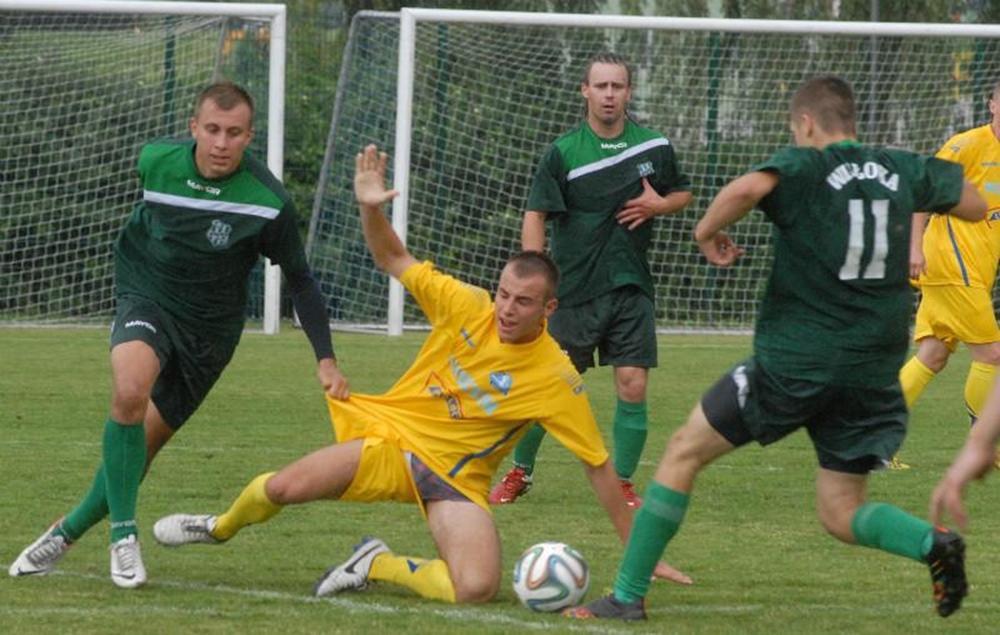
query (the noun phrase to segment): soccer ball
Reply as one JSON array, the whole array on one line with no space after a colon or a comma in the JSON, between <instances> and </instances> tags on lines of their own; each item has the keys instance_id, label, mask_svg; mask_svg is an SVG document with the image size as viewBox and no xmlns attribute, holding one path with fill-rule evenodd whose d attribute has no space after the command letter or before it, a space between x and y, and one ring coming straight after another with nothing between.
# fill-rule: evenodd
<instances>
[{"instance_id":1,"label":"soccer ball","mask_svg":"<svg viewBox=\"0 0 1000 635\"><path fill-rule=\"evenodd\" d=\"M585 596L589 587L589 568L585 559L579 552L564 543L556 542L544 542L532 546L522 553L514 567L513 578L513 588L520 601L529 609L542 612L553 612L578 604Z\"/></svg>"}]
</instances>

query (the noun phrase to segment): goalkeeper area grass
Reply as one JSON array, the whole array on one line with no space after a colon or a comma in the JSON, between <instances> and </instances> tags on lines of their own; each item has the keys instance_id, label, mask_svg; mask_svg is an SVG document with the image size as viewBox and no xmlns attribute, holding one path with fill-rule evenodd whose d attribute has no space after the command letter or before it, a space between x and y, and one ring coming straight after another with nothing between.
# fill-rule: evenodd
<instances>
[{"instance_id":1,"label":"goalkeeper area grass","mask_svg":"<svg viewBox=\"0 0 1000 635\"><path fill-rule=\"evenodd\" d=\"M1000 477L970 487L967 500L972 519L967 556L971 592L961 611L944 621L934 614L927 566L871 550L843 545L824 534L814 514L815 455L802 431L769 448L749 447L722 458L699 478L685 522L665 558L695 578L693 587L654 582L648 598L649 623L574 623L554 615L534 614L520 606L511 588L511 570L521 550L541 540L561 540L580 550L592 566L590 600L611 588L622 549L574 457L549 437L542 446L533 490L517 503L495 510L503 545L504 578L498 598L483 606L456 606L427 602L402 589L383 585L329 599L311 598L311 585L327 567L346 558L360 537L374 533L402 555L433 556L435 548L415 505L318 503L287 508L267 524L249 527L226 545L167 549L156 544L150 531L157 517L174 512L221 513L254 475L278 468L333 439L306 337L288 327L277 337L246 333L233 361L202 407L157 457L139 495L139 524L149 585L137 591L118 590L108 579L107 522L97 525L71 549L52 576L0 580L0 621L5 632L272 633L407 631L413 633L467 632L877 633L946 629L950 634L995 632L1000 612ZM101 431L109 403L108 335L104 329L18 329L0 329L0 557L5 569L18 553L78 501L90 484L100 453ZM869 495L925 517L930 492L968 432L961 394L969 357L961 350L918 402L901 456L913 469L872 475ZM660 367L650 374L650 437L636 480L641 490L651 476L667 440L708 386L750 351L750 338L734 336L660 336ZM415 356L424 335L410 333L401 338L334 333L336 352L355 392L380 392L389 387ZM614 404L611 371L596 368L585 375L591 400L608 440Z\"/></svg>"}]
</instances>

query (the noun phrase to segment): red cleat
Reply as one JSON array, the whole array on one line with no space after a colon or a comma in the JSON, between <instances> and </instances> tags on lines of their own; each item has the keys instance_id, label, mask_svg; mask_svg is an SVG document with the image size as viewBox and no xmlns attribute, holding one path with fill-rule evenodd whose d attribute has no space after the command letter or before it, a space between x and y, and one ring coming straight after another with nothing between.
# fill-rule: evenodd
<instances>
[{"instance_id":1,"label":"red cleat","mask_svg":"<svg viewBox=\"0 0 1000 635\"><path fill-rule=\"evenodd\" d=\"M527 493L532 484L532 479L531 475L527 473L525 469L519 466L514 466L492 490L489 495L488 500L490 504L495 505L507 504L515 502L519 497Z\"/></svg>"},{"instance_id":2,"label":"red cleat","mask_svg":"<svg viewBox=\"0 0 1000 635\"><path fill-rule=\"evenodd\" d=\"M620 479L620 486L627 505L632 508L637 509L642 505L642 501L635 490L634 484L629 479Z\"/></svg>"}]
</instances>

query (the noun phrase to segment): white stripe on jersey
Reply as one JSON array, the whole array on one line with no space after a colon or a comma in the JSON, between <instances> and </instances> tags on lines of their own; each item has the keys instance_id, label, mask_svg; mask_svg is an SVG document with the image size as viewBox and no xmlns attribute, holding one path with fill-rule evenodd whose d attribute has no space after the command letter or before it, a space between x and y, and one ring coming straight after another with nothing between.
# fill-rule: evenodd
<instances>
[{"instance_id":1,"label":"white stripe on jersey","mask_svg":"<svg viewBox=\"0 0 1000 635\"><path fill-rule=\"evenodd\" d=\"M567 175L567 181L592 173L617 164L650 148L669 145L669 141L664 137L649 140L626 150L617 155L600 160L571 170Z\"/></svg>"},{"instance_id":2,"label":"white stripe on jersey","mask_svg":"<svg viewBox=\"0 0 1000 635\"><path fill-rule=\"evenodd\" d=\"M280 212L280 209L265 206L248 204L206 200L157 192L144 189L143 196L144 201L163 204L183 208L189 208L204 211L214 211L262 217L270 220L276 218Z\"/></svg>"}]
</instances>

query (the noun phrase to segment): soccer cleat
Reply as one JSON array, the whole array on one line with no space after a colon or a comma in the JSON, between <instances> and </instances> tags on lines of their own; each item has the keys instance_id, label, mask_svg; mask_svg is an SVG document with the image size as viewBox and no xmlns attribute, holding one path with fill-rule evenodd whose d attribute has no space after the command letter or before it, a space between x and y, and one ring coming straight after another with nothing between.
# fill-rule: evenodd
<instances>
[{"instance_id":1,"label":"soccer cleat","mask_svg":"<svg viewBox=\"0 0 1000 635\"><path fill-rule=\"evenodd\" d=\"M173 514L160 519L154 524L153 531L155 539L164 546L175 547L187 544L199 543L210 544L220 544L224 542L212 536L211 532L216 523L216 516L209 515Z\"/></svg>"},{"instance_id":2,"label":"soccer cleat","mask_svg":"<svg viewBox=\"0 0 1000 635\"><path fill-rule=\"evenodd\" d=\"M637 509L642 505L642 501L638 494L636 493L634 485L629 479L620 479L620 486L627 505L632 508Z\"/></svg>"},{"instance_id":3,"label":"soccer cleat","mask_svg":"<svg viewBox=\"0 0 1000 635\"><path fill-rule=\"evenodd\" d=\"M347 590L358 590L363 589L367 586L368 578L374 559L380 554L389 552L389 548L382 540L369 536L363 538L361 543L354 547L354 552L350 558L340 565L329 568L315 583L313 591L315 596L320 597L331 595Z\"/></svg>"},{"instance_id":4,"label":"soccer cleat","mask_svg":"<svg viewBox=\"0 0 1000 635\"><path fill-rule=\"evenodd\" d=\"M889 470L898 471L907 470L911 468L909 464L902 462L899 457L894 455L891 460L885 463L885 468Z\"/></svg>"},{"instance_id":5,"label":"soccer cleat","mask_svg":"<svg viewBox=\"0 0 1000 635\"><path fill-rule=\"evenodd\" d=\"M9 574L13 577L32 575L46 575L54 569L56 564L72 545L65 537L55 531L61 522L61 518L51 526L34 542L23 550L9 568Z\"/></svg>"},{"instance_id":6,"label":"soccer cleat","mask_svg":"<svg viewBox=\"0 0 1000 635\"><path fill-rule=\"evenodd\" d=\"M644 607L644 598L631 603L622 602L616 599L613 593L585 605L568 608L561 612L563 616L575 619L618 619L626 621L634 621L645 620L647 616Z\"/></svg>"},{"instance_id":7,"label":"soccer cleat","mask_svg":"<svg viewBox=\"0 0 1000 635\"><path fill-rule=\"evenodd\" d=\"M111 579L117 587L132 589L144 585L147 579L146 571L142 562L140 546L137 537L134 535L130 535L110 545L110 559Z\"/></svg>"},{"instance_id":8,"label":"soccer cleat","mask_svg":"<svg viewBox=\"0 0 1000 635\"><path fill-rule=\"evenodd\" d=\"M933 586L933 594L938 614L942 617L947 617L959 609L963 599L967 595L968 587L964 564L965 543L960 535L943 528L934 528L932 548L927 556L927 563L929 567Z\"/></svg>"},{"instance_id":9,"label":"soccer cleat","mask_svg":"<svg viewBox=\"0 0 1000 635\"><path fill-rule=\"evenodd\" d=\"M519 466L514 466L492 490L489 495L488 499L490 504L495 505L507 504L515 502L519 497L527 493L530 489L532 485L532 476L523 468Z\"/></svg>"}]
</instances>

